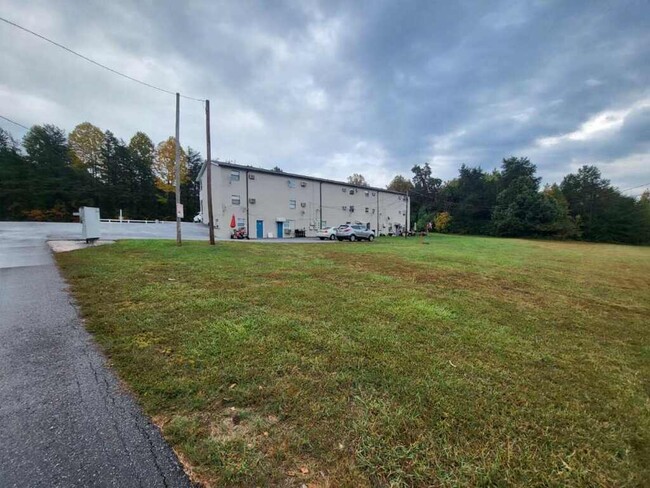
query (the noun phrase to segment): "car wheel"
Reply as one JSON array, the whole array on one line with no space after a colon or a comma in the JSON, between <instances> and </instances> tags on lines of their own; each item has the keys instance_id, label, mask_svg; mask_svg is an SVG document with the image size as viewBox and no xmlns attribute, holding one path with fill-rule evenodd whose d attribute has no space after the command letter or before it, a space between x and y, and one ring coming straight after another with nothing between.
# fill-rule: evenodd
<instances>
[{"instance_id":1,"label":"car wheel","mask_svg":"<svg viewBox=\"0 0 650 488\"><path fill-rule=\"evenodd\" d=\"M354 234L349 237L350 242L354 242L356 240L356 236Z\"/></svg>"},{"instance_id":2,"label":"car wheel","mask_svg":"<svg viewBox=\"0 0 650 488\"><path fill-rule=\"evenodd\" d=\"M335 240L336 238L336 237L333 233L330 237L330 240Z\"/></svg>"},{"instance_id":3,"label":"car wheel","mask_svg":"<svg viewBox=\"0 0 650 488\"><path fill-rule=\"evenodd\" d=\"M374 239L374 235L370 234L368 238L368 241L372 242Z\"/></svg>"}]
</instances>

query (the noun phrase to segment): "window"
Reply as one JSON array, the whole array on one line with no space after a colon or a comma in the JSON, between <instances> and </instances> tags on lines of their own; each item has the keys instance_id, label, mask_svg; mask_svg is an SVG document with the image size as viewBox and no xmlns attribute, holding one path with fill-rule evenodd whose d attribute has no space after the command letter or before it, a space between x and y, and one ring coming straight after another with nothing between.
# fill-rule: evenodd
<instances>
[{"instance_id":1,"label":"window","mask_svg":"<svg viewBox=\"0 0 650 488\"><path fill-rule=\"evenodd\" d=\"M237 228L244 228L246 227L245 220L244 218L237 218Z\"/></svg>"},{"instance_id":2,"label":"window","mask_svg":"<svg viewBox=\"0 0 650 488\"><path fill-rule=\"evenodd\" d=\"M289 200L289 208L291 209L295 209L296 207L296 200Z\"/></svg>"},{"instance_id":3,"label":"window","mask_svg":"<svg viewBox=\"0 0 650 488\"><path fill-rule=\"evenodd\" d=\"M342 192L345 193L347 192L347 189L346 188L342 188Z\"/></svg>"},{"instance_id":4,"label":"window","mask_svg":"<svg viewBox=\"0 0 650 488\"><path fill-rule=\"evenodd\" d=\"M231 197L231 201L232 205L240 205L240 195L232 195Z\"/></svg>"},{"instance_id":5,"label":"window","mask_svg":"<svg viewBox=\"0 0 650 488\"><path fill-rule=\"evenodd\" d=\"M289 189L290 188L295 188L296 186L296 181L292 179L290 179L287 181Z\"/></svg>"},{"instance_id":6,"label":"window","mask_svg":"<svg viewBox=\"0 0 650 488\"><path fill-rule=\"evenodd\" d=\"M365 213L369 213L369 209L367 206L365 209Z\"/></svg>"},{"instance_id":7,"label":"window","mask_svg":"<svg viewBox=\"0 0 650 488\"><path fill-rule=\"evenodd\" d=\"M240 181L240 172L238 171L231 171L230 176L230 181Z\"/></svg>"},{"instance_id":8,"label":"window","mask_svg":"<svg viewBox=\"0 0 650 488\"><path fill-rule=\"evenodd\" d=\"M349 209L350 212L354 212L354 206L350 206Z\"/></svg>"},{"instance_id":9,"label":"window","mask_svg":"<svg viewBox=\"0 0 650 488\"><path fill-rule=\"evenodd\" d=\"M321 228L325 228L327 227L328 229L327 225L327 221L323 220L321 222Z\"/></svg>"}]
</instances>

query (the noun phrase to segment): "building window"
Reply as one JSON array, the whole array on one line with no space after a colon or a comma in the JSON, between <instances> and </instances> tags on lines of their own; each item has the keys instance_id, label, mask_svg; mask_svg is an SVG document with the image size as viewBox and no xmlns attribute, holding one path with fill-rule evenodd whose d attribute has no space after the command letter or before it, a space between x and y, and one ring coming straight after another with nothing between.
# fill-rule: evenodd
<instances>
[{"instance_id":1,"label":"building window","mask_svg":"<svg viewBox=\"0 0 650 488\"><path fill-rule=\"evenodd\" d=\"M347 189L346 188L342 188L342 192L345 193L347 192Z\"/></svg>"},{"instance_id":2,"label":"building window","mask_svg":"<svg viewBox=\"0 0 650 488\"><path fill-rule=\"evenodd\" d=\"M369 213L369 209L367 206L365 209L366 214L367 213Z\"/></svg>"},{"instance_id":3,"label":"building window","mask_svg":"<svg viewBox=\"0 0 650 488\"><path fill-rule=\"evenodd\" d=\"M232 195L231 197L231 201L232 205L240 205L240 195Z\"/></svg>"},{"instance_id":4,"label":"building window","mask_svg":"<svg viewBox=\"0 0 650 488\"><path fill-rule=\"evenodd\" d=\"M349 210L350 212L354 212L354 206L349 206Z\"/></svg>"},{"instance_id":5,"label":"building window","mask_svg":"<svg viewBox=\"0 0 650 488\"><path fill-rule=\"evenodd\" d=\"M246 227L245 220L244 218L237 218L237 228L244 228Z\"/></svg>"},{"instance_id":6,"label":"building window","mask_svg":"<svg viewBox=\"0 0 650 488\"><path fill-rule=\"evenodd\" d=\"M291 209L295 209L296 207L296 200L289 200L289 208Z\"/></svg>"},{"instance_id":7,"label":"building window","mask_svg":"<svg viewBox=\"0 0 650 488\"><path fill-rule=\"evenodd\" d=\"M231 171L230 176L230 181L240 181L240 172L238 171Z\"/></svg>"},{"instance_id":8,"label":"building window","mask_svg":"<svg viewBox=\"0 0 650 488\"><path fill-rule=\"evenodd\" d=\"M289 179L288 182L288 187L291 188L295 188L296 186L296 181L292 179Z\"/></svg>"}]
</instances>

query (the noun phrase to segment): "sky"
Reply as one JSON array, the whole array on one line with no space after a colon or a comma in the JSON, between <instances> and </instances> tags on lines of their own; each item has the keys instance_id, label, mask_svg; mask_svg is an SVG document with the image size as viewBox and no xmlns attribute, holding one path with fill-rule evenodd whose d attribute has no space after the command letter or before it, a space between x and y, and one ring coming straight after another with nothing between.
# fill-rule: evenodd
<instances>
[{"instance_id":1,"label":"sky","mask_svg":"<svg viewBox=\"0 0 650 488\"><path fill-rule=\"evenodd\" d=\"M385 186L397 173L410 177L412 165L430 162L434 175L446 181L456 176L461 163L493 170L505 156L529 156L546 184L558 181L584 164L594 164L621 190L650 183L650 4L649 0L427 1L342 0L192 1L0 0L0 15L128 75L182 95L211 100L212 156L217 159L341 180L354 173L362 173L373 186ZM85 120L127 141L140 129L158 143L174 133L174 96L151 89L110 73L18 29L0 21L0 114L24 125L51 123L69 131ZM181 144L205 152L204 108L202 102L181 99ZM20 139L26 131L0 119L0 125ZM637 196L644 188L625 193Z\"/></svg>"}]
</instances>

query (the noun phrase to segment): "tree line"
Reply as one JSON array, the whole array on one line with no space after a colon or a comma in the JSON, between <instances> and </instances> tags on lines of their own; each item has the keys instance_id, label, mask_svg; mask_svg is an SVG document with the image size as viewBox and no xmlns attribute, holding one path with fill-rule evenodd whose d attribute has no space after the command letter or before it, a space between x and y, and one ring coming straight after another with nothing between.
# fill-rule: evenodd
<instances>
[{"instance_id":1,"label":"tree line","mask_svg":"<svg viewBox=\"0 0 650 488\"><path fill-rule=\"evenodd\" d=\"M33 125L23 138L21 147L8 131L0 129L0 220L71 221L74 213L82 206L100 207L102 218L118 218L121 209L124 219L175 220L175 144L173 136L155 145L149 136L142 132L135 133L128 143L118 138L109 130L103 131L90 123L84 122L76 126L70 134L53 125ZM181 152L181 200L186 220L190 219L199 212L199 185L196 180L202 164L201 154L189 147Z\"/></svg>"},{"instance_id":2,"label":"tree line","mask_svg":"<svg viewBox=\"0 0 650 488\"><path fill-rule=\"evenodd\" d=\"M412 180L398 174L386 188L396 191L409 192L411 196L411 215L417 229L422 230L431 222L437 231L464 234L522 237L540 237L634 244L650 244L650 193L646 192L638 199L626 196L604 179L597 167L585 165L575 173L566 175L560 183L540 187L541 181L535 165L526 157L511 157L503 160L501 167L489 173L478 167L461 166L457 177L445 182L433 176L430 164L412 166Z\"/></svg>"}]
</instances>

